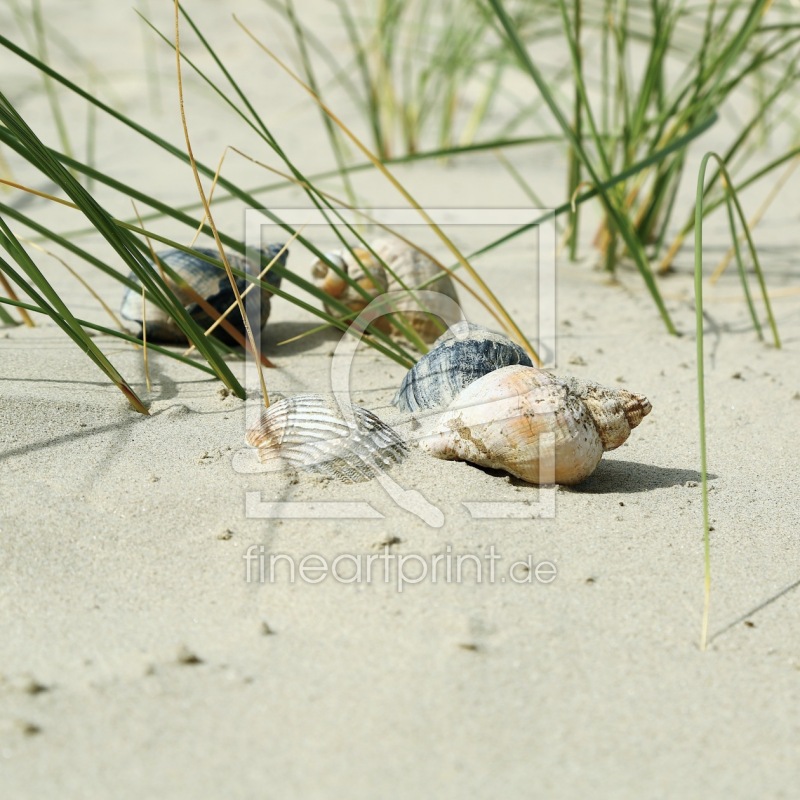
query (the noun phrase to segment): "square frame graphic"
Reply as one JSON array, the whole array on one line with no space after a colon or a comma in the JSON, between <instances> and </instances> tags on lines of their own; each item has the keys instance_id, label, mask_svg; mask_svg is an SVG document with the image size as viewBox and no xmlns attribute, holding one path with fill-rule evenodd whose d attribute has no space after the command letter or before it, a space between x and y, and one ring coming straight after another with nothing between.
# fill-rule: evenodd
<instances>
[{"instance_id":1,"label":"square frame graphic","mask_svg":"<svg viewBox=\"0 0 800 800\"><path fill-rule=\"evenodd\" d=\"M543 361L542 368L553 368L556 362L556 236L555 219L551 209L523 208L498 209L428 208L422 210L441 229L463 226L500 226L512 229L534 224L539 234L535 268L538 274L538 286L532 281L531 289L538 288L538 335L534 340ZM268 209L245 209L245 248L258 253L262 246L262 229L279 227L276 218L293 229L370 224L394 229L425 224L423 217L417 209L361 209L337 208L327 215L317 208L272 208ZM384 515L368 503L328 501L314 502L263 500L261 491L247 491L245 499L246 517L281 519L385 519ZM538 501L461 501L473 519L523 519L555 517L555 486L538 486ZM445 523L443 514L417 491L404 489L384 473L375 478L400 508L417 516L434 528ZM259 418L263 408L259 400L258 367L248 350L245 374L245 386L248 395L245 411L246 427ZM258 298L261 293L253 292L249 296ZM342 341L353 338L343 333Z\"/></svg>"}]
</instances>

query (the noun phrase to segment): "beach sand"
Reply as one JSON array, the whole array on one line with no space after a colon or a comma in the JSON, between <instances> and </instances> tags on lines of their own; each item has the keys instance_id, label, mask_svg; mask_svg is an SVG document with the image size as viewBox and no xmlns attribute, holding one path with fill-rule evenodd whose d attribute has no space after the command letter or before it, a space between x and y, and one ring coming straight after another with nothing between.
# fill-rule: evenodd
<instances>
[{"instance_id":1,"label":"beach sand","mask_svg":"<svg viewBox=\"0 0 800 800\"><path fill-rule=\"evenodd\" d=\"M363 797L791 797L800 781L800 506L797 489L800 398L800 311L796 257L798 190L789 186L755 233L783 342L781 351L755 338L734 268L706 292L706 372L713 587L708 650L699 651L703 590L703 557L691 251L683 252L661 287L682 336L667 336L638 273L624 266L613 283L587 259L574 265L560 253L557 274L557 370L646 394L654 408L622 448L605 455L596 473L579 487L544 490L466 464L433 460L417 450L389 473L398 488L419 491L445 521L439 528L398 505L378 482L345 485L302 474L258 472L245 441L245 405L204 374L151 352L152 393L146 393L141 353L115 340L97 340L150 407L150 417L136 414L86 357L52 324L0 329L0 610L0 792L6 798ZM142 71L142 34L134 13L120 31L121 10L88 2L44 5L50 18L113 83L127 106L181 144L170 53L160 52L162 108L151 108ZM331 166L318 114L229 20L229 10L209 5L195 15L263 101L270 123L312 170ZM302 391L330 392L330 366L339 335L325 331L286 345L278 344L315 324L286 301L276 300L263 339L276 368L265 375L273 400ZM421 203L434 207L524 207L526 200L492 159L475 155L447 165L431 162L396 171ZM189 169L104 122L98 129L98 163L177 204L197 200ZM529 336L537 334L537 293L529 243L520 242L475 263ZM229 143L266 157L235 121L213 115L210 93L187 78L187 112L197 156L213 165ZM406 370L362 346L354 361L350 387L354 401L396 422L390 402ZM548 203L564 200L564 155L526 150L519 163ZM53 137L32 73L4 52L3 73L17 76L19 108ZM41 263L77 313L101 322L104 315L80 286L42 256ZM381 178L360 178L358 190L371 206L401 204ZM707 227L707 273L728 247L724 220L715 216ZM286 514L333 508L321 520L260 517L274 500L288 503ZM475 519L466 503L505 503L506 518ZM231 360L233 372L250 386L250 410L259 405L252 366ZM288 571L313 555L306 565L337 564L340 578ZM218 223L241 230L242 207L220 203ZM453 234L465 248L496 235L487 227ZM272 179L232 161L231 171L249 185ZM243 1L236 7L247 21L265 19L264 4ZM343 502L373 509L373 519L338 517ZM293 249L290 268L309 277L310 257ZM93 275L98 289L117 303L115 282ZM303 195L287 190L273 204L301 207ZM36 201L43 218L79 221ZM372 580L348 580L372 557ZM132 209L109 197L112 212L128 218ZM167 224L165 233L188 240L191 234ZM469 318L491 322L468 302ZM270 556L282 557L269 581ZM169 30L169 8L156 17ZM554 501L555 516L536 517Z\"/></svg>"}]
</instances>

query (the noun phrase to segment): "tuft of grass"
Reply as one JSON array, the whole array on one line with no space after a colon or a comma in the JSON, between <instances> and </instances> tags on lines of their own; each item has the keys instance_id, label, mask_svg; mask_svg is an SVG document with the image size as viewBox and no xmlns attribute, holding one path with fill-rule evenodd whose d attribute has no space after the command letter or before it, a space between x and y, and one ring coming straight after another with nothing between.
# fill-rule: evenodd
<instances>
[{"instance_id":1,"label":"tuft of grass","mask_svg":"<svg viewBox=\"0 0 800 800\"><path fill-rule=\"evenodd\" d=\"M568 188L571 195L583 181L598 186L625 172L645 156L664 149L716 112L740 107L744 94L753 97L752 110L723 156L727 165L735 161L738 174L759 150L765 136L792 113L791 90L796 86L800 53L800 27L775 16L769 25L770 0L715 2L695 6L658 0L647 4L553 0L526 7L503 0L485 0L495 17L496 29L516 58L519 68L533 80L542 99L568 143L570 171ZM608 270L614 270L621 257L634 261L669 332L675 332L655 280L652 262L666 246L687 155L686 148L678 148L650 169L637 170L612 190L598 193L605 217L595 240ZM571 68L568 74L550 66L537 64L532 56L543 41L554 36L561 40ZM707 215L728 201L717 170L704 190L711 201L702 207ZM788 153L752 175L733 183L738 191L767 176L798 151L793 145ZM694 223L689 217L658 266L659 273L668 268ZM568 238L571 256L577 255L577 212ZM572 95L572 115L565 110L570 91ZM593 72L598 59L601 65L599 82Z\"/></svg>"},{"instance_id":2,"label":"tuft of grass","mask_svg":"<svg viewBox=\"0 0 800 800\"><path fill-rule=\"evenodd\" d=\"M130 386L97 346L55 291L24 249L4 220L0 217L0 244L18 266L18 271L6 258L0 257L0 269L30 297L36 301L37 307L30 309L44 312L75 342L124 395L133 409L143 414L148 414L147 409Z\"/></svg>"},{"instance_id":3,"label":"tuft of grass","mask_svg":"<svg viewBox=\"0 0 800 800\"><path fill-rule=\"evenodd\" d=\"M13 107L4 94L0 93L0 135L5 143L46 176L70 198L74 207L80 210L138 278L158 304L170 313L189 340L193 342L228 388L240 397L244 398L244 391L221 357L219 350L215 349L160 276L150 268L145 256L145 246L127 230L116 225L114 220L97 202L44 144ZM41 289L44 285L40 279L41 274L3 221L7 239L13 246L14 258ZM48 292L48 298L63 316L68 326L75 324L65 305L53 292ZM139 410L141 403L137 398L133 405ZM72 330L80 339L80 331Z\"/></svg>"}]
</instances>

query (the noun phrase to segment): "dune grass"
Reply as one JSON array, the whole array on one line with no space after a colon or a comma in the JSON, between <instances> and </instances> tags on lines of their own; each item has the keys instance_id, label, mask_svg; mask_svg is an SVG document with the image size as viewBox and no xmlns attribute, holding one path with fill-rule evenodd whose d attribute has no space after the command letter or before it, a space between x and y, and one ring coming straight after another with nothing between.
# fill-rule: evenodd
<instances>
[{"instance_id":1,"label":"dune grass","mask_svg":"<svg viewBox=\"0 0 800 800\"><path fill-rule=\"evenodd\" d=\"M312 176L288 156L198 24L178 2L175 8L221 79L176 47L175 35L157 32L182 64L196 73L226 108L283 162L285 180L247 190L193 157L188 147L178 148L46 63L49 34L37 4L28 22L32 46L25 49L0 34L0 47L31 65L41 75L56 123L60 91L82 98L90 115L104 115L144 137L161 155L192 165L202 202L175 208L93 166L90 146L82 159L65 129L59 151L45 146L4 96L0 100L0 145L35 167L58 188L47 199L73 207L77 223L68 231L56 231L38 222L34 215L0 202L6 260L0 265L5 301L0 306L0 323L11 324L11 309L50 314L121 389L124 382L96 345L85 347L87 326L56 303L24 245L4 220L29 228L38 241L70 251L87 268L98 269L129 288L128 269L142 281L145 297L173 317L206 363L191 358L188 362L210 370L241 398L244 392L225 362L232 352L199 329L159 275L148 268L153 243L186 250L188 246L158 232L164 220L216 239L221 258L206 260L233 276L272 290L263 280L231 270L223 251L244 253L242 241L213 223L211 196L202 183L223 191L214 201L262 208L264 193L290 183L302 188L311 204L326 215L343 248L370 247L360 230L345 222L341 210L358 205L351 175L367 169L378 170L412 208L423 210L390 170L392 164L486 153L505 164L511 180L531 190L505 153L508 148L551 145L560 138L568 142L570 166L565 201L544 216L464 256L441 230L436 232L455 260L444 268L468 278L499 324L536 354L471 260L502 246L551 215L568 218L569 253L577 255L581 204L595 200L601 203L605 219L596 240L609 270L624 256L634 262L669 333L676 330L662 298L653 264L665 245L689 145L716 120L715 110L761 75L769 75L771 90L761 89L753 112L722 158L742 172L752 156L755 138L771 130L764 117L785 118L784 94L798 76L795 59L798 25L763 23L769 2L711 4L703 12L675 3L543 0L525 7L500 0L450 0L436 11L429 1L380 0L375 17L360 16L345 2L333 3L351 47L349 53L334 53L306 23L293 0L265 0L265 6L282 15L296 44L302 75L293 75L316 102L337 168ZM733 221L736 215L745 234L774 343L780 344L764 279L737 194L796 157L800 147L795 148L735 180L722 165L704 186L703 217L724 203L731 222L734 254L755 330L761 331ZM354 313L290 269L275 267L285 281L275 294L318 316L320 323L345 331ZM404 337L399 341L377 331L364 342L386 356L408 367L425 347L401 315L392 320ZM498 127L492 119L505 76L516 69L529 78L537 92ZM141 217L127 220L111 217L86 189L97 184L142 206ZM368 146L324 96L342 89L362 115L372 143ZM101 235L114 251L118 265L107 264L76 243L86 231ZM543 69L531 55L540 41L561 41L567 61ZM340 268L308 238L266 210L267 217L336 272ZM319 186L330 175L338 176L348 200L342 202ZM645 49L645 69L637 79L629 63L634 47ZM599 41L602 70L598 81L585 51ZM668 264L689 229L684 224L660 265ZM677 79L667 75L667 60L686 60ZM510 136L511 130L534 123L535 136ZM242 24L245 30L269 56L278 57ZM491 138L474 142L475 133L491 129ZM11 283L35 302L19 301ZM344 277L367 300L365 289ZM425 285L402 287L413 295ZM700 43L701 59L691 59Z\"/></svg>"},{"instance_id":2,"label":"dune grass","mask_svg":"<svg viewBox=\"0 0 800 800\"><path fill-rule=\"evenodd\" d=\"M488 128L493 109L503 94L502 79L511 62L486 35L488 20L486 8L479 2L460 0L385 0L360 6L341 0L332 0L350 47L343 51L331 45L304 23L293 0L264 0L267 5L288 22L306 82L322 99L324 95L311 52L320 60L331 87L343 89L348 99L367 122L371 149L383 162L394 156L418 153L427 140L443 150L471 143L482 128ZM334 149L341 151L341 140L332 127L326 127Z\"/></svg>"},{"instance_id":3,"label":"dune grass","mask_svg":"<svg viewBox=\"0 0 800 800\"><path fill-rule=\"evenodd\" d=\"M554 2L546 5L561 18L561 31L571 59L571 79L575 88L571 118L558 98L558 89L532 60L533 45L523 26L508 13L504 0L489 0L500 28L524 71L531 77L570 146L570 193L584 180L599 186L649 153L662 149L711 114L735 103L750 86L753 77L768 75L775 88L755 98L750 116L724 156L725 163L744 153L739 169L747 163L746 145L752 145L759 123L780 102L787 106L787 91L798 80L797 61L800 26L789 24L764 25L764 16L772 4L768 1L712 3L696 8L669 2L611 4ZM606 217L595 239L608 269L613 270L622 256L634 261L669 332L675 332L654 276L653 262L665 245L687 154L682 147L649 170L639 170L612 191L598 194ZM583 53L578 39L590 25L601 42L602 82L593 87L589 64L597 63ZM797 151L793 147L785 156L732 185L738 192L775 170ZM715 202L702 206L705 215L726 202L726 187L719 187L719 169L704 190ZM666 270L693 224L690 218L681 229L658 269ZM570 253L575 254L579 211L577 207L570 235ZM668 59L686 62L677 78L667 72ZM639 76L632 70L637 52L645 64Z\"/></svg>"}]
</instances>

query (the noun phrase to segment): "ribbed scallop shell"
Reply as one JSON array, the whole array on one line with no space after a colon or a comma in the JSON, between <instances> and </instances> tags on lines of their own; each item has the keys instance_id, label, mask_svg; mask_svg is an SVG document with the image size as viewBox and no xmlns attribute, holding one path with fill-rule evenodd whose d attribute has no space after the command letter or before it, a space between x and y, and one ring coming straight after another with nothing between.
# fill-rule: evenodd
<instances>
[{"instance_id":1,"label":"ribbed scallop shell","mask_svg":"<svg viewBox=\"0 0 800 800\"><path fill-rule=\"evenodd\" d=\"M159 261L173 270L182 278L186 285L176 283L164 272L165 281L195 321L205 330L215 321L196 301L195 292L218 312L223 314L236 300L225 271L190 253L175 249L157 252ZM144 307L148 340L169 343L183 343L187 339L175 322L163 309L148 300ZM142 290L125 289L121 306L121 317L131 323L134 334L142 336ZM263 267L258 267L237 254L226 254L231 267L256 276L277 254L283 245L271 244L262 252ZM269 316L271 292L262 289L260 308L257 312L254 304L245 302L249 320L254 331L261 331ZM239 309L235 309L225 318L235 329L244 335L244 327ZM271 270L263 277L266 282L279 289L281 278L276 271ZM213 333L223 341L232 345L233 338L219 325ZM195 248L195 253L219 259L218 250L207 248ZM237 278L237 286L242 294L249 284L244 278ZM281 255L279 263L285 267L288 250ZM140 287L139 279L132 273L128 277ZM151 266L155 271L156 267L151 261Z\"/></svg>"},{"instance_id":2,"label":"ribbed scallop shell","mask_svg":"<svg viewBox=\"0 0 800 800\"><path fill-rule=\"evenodd\" d=\"M404 377L399 390L392 401L400 410L408 412L445 408L464 388L488 373L503 367L518 364L533 367L531 360L522 348L503 334L492 331L482 326L462 320L451 326L448 331L437 339L433 348L416 363Z\"/></svg>"},{"instance_id":3,"label":"ribbed scallop shell","mask_svg":"<svg viewBox=\"0 0 800 800\"><path fill-rule=\"evenodd\" d=\"M326 254L329 259L352 280L358 283L372 298L386 292L407 289L412 291L421 287L427 292L439 293L439 298L426 297L422 305L414 295L409 293L397 301L396 310L402 314L424 342L431 343L450 325L459 319L460 313L450 300L457 302L457 294L450 276L428 257L396 238L382 237L369 243L380 260L362 248L353 248L353 253L340 251ZM319 259L312 266L312 273L316 285L354 311L362 311L367 301L349 282ZM387 323L378 320L375 324L386 332L399 333ZM326 304L325 309L334 316L337 311ZM381 260L389 267L388 271L381 265Z\"/></svg>"},{"instance_id":4,"label":"ribbed scallop shell","mask_svg":"<svg viewBox=\"0 0 800 800\"><path fill-rule=\"evenodd\" d=\"M396 432L373 413L358 406L345 403L341 407L334 397L317 394L301 394L284 399L269 407L256 425L247 432L246 441L258 450L261 463L268 464L279 460L290 466L346 482L359 482L366 481L404 459L408 452L407 446Z\"/></svg>"},{"instance_id":5,"label":"ribbed scallop shell","mask_svg":"<svg viewBox=\"0 0 800 800\"><path fill-rule=\"evenodd\" d=\"M474 382L458 395L448 408L429 423L420 442L421 449L439 458L468 461L483 466L503 470L531 483L576 484L588 477L599 464L604 450L618 447L651 409L649 401L642 396L573 379L562 380L535 367L509 366L490 373Z\"/></svg>"}]
</instances>

